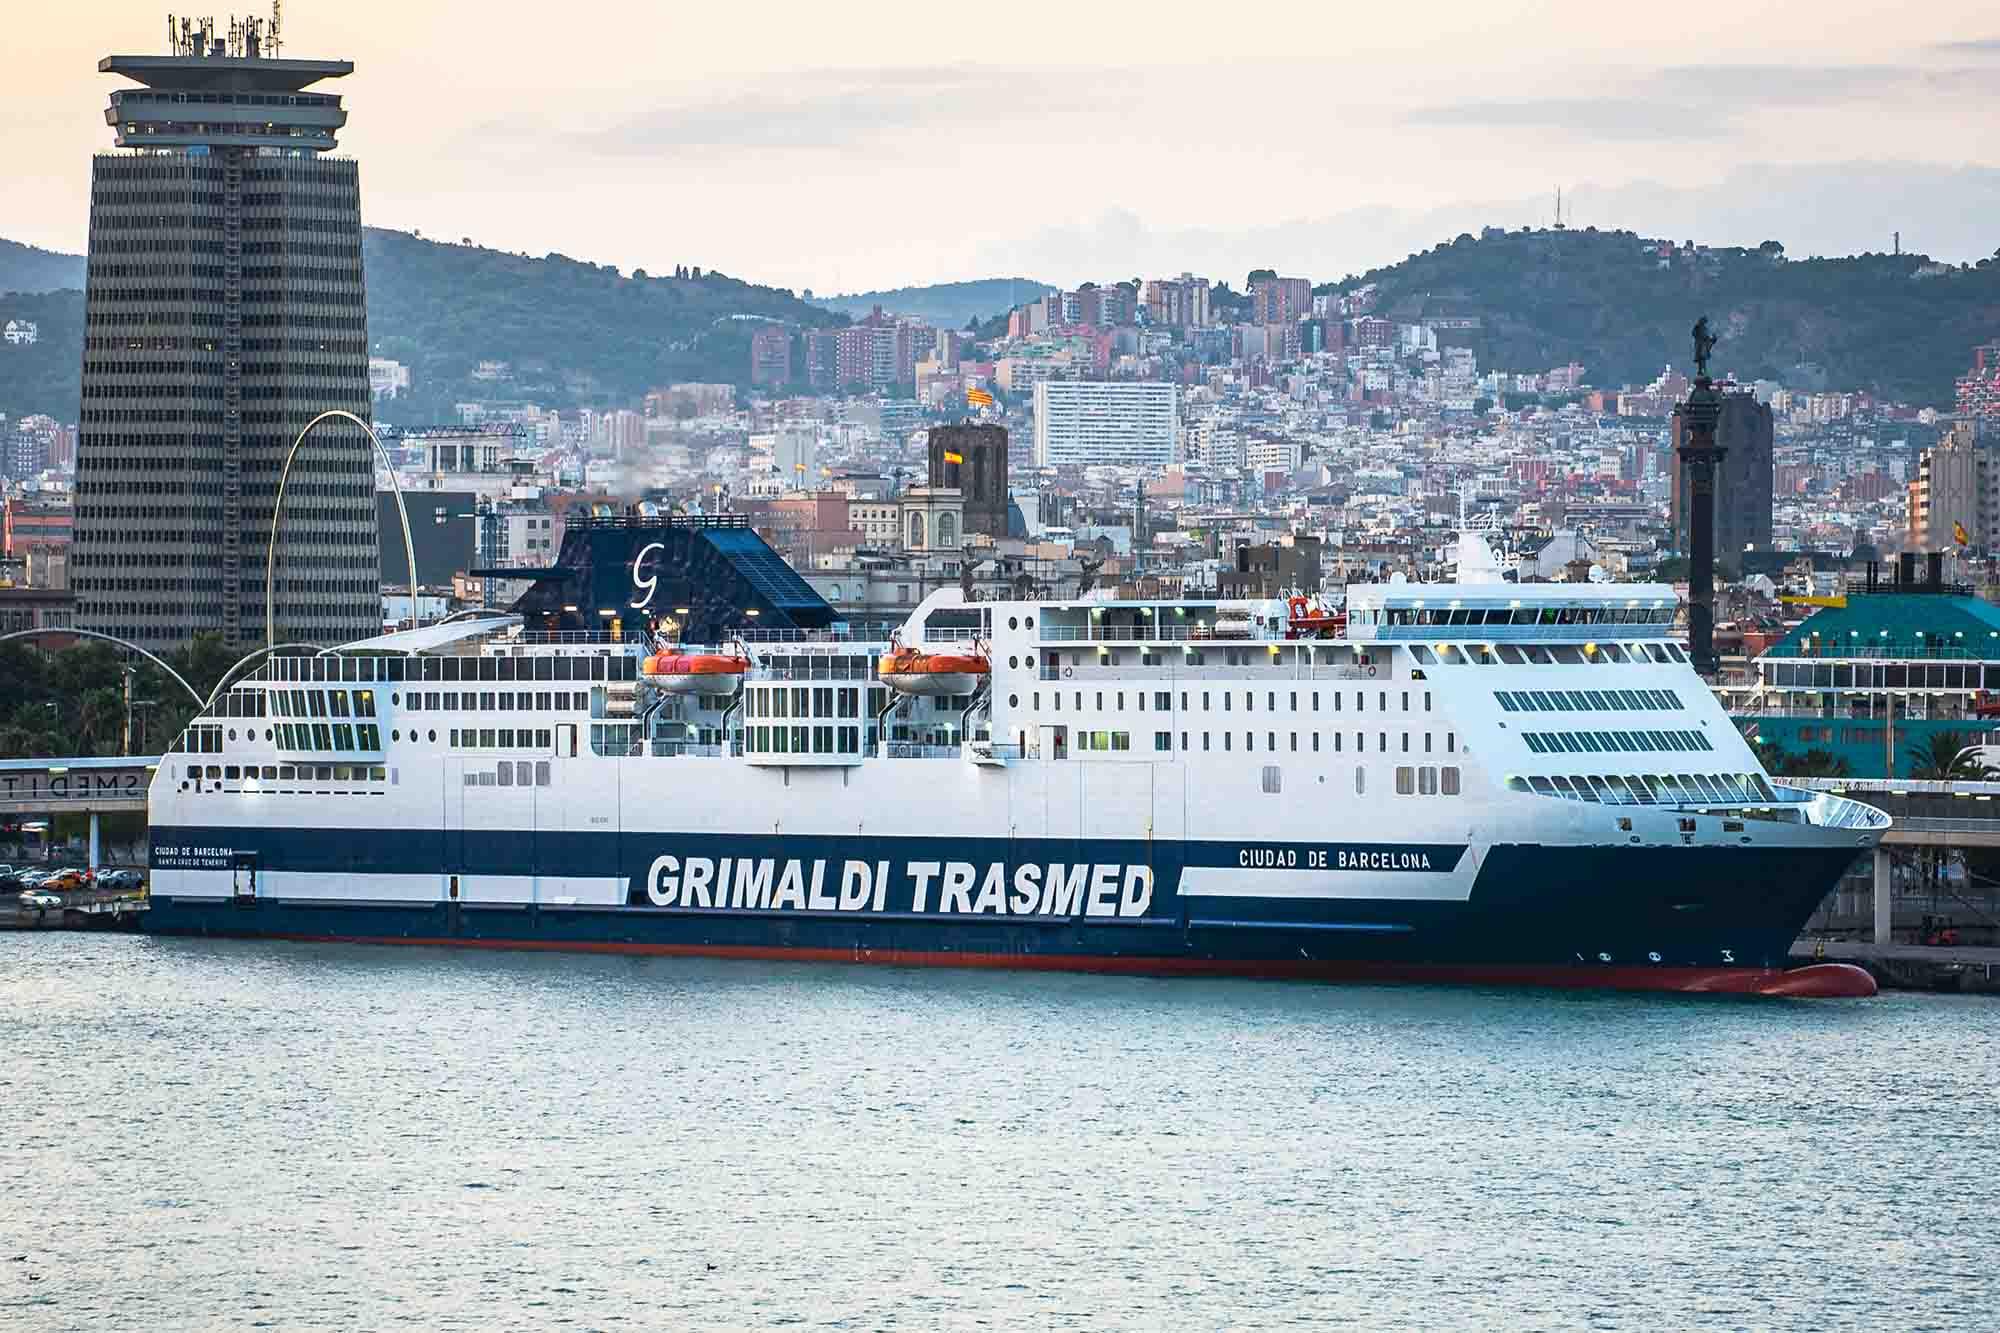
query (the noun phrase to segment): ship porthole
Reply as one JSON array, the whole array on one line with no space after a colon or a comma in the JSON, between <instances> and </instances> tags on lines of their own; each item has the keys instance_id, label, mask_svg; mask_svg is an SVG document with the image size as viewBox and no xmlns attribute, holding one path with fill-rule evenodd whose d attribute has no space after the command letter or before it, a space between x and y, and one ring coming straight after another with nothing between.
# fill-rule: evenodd
<instances>
[{"instance_id":1,"label":"ship porthole","mask_svg":"<svg viewBox=\"0 0 2000 1333\"><path fill-rule=\"evenodd\" d=\"M1009 616L1008 626L1010 630L1019 629L1018 618Z\"/></svg>"},{"instance_id":2,"label":"ship porthole","mask_svg":"<svg viewBox=\"0 0 2000 1333\"><path fill-rule=\"evenodd\" d=\"M432 742L436 742L437 734L435 730L431 730L428 734L428 739Z\"/></svg>"},{"instance_id":3,"label":"ship porthole","mask_svg":"<svg viewBox=\"0 0 2000 1333\"><path fill-rule=\"evenodd\" d=\"M399 731L392 729L392 742L399 741L400 738Z\"/></svg>"},{"instance_id":4,"label":"ship porthole","mask_svg":"<svg viewBox=\"0 0 2000 1333\"><path fill-rule=\"evenodd\" d=\"M1011 708L1018 707L1018 695L1009 694L1009 707Z\"/></svg>"}]
</instances>

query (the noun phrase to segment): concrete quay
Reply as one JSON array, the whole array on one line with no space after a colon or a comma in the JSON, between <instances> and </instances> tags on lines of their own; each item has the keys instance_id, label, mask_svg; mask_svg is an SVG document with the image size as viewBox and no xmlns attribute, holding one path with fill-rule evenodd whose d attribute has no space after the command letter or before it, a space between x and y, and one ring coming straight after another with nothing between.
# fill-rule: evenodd
<instances>
[{"instance_id":1,"label":"concrete quay","mask_svg":"<svg viewBox=\"0 0 2000 1333\"><path fill-rule=\"evenodd\" d=\"M23 907L14 893L0 897L0 930L107 929L134 929L149 904L144 890L80 889L55 894L62 900L62 906L38 909Z\"/></svg>"},{"instance_id":2,"label":"concrete quay","mask_svg":"<svg viewBox=\"0 0 2000 1333\"><path fill-rule=\"evenodd\" d=\"M1849 962L1867 969L1883 989L2000 994L2000 947L1941 946L1826 940L1803 936L1794 943L1789 960L1796 966L1816 962Z\"/></svg>"}]
</instances>

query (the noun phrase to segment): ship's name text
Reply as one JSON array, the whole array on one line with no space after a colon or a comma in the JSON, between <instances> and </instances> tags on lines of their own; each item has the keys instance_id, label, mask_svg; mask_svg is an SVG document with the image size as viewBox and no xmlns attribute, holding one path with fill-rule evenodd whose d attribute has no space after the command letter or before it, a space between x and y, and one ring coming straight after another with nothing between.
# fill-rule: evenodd
<instances>
[{"instance_id":1,"label":"ship's name text","mask_svg":"<svg viewBox=\"0 0 2000 1333\"><path fill-rule=\"evenodd\" d=\"M1339 849L1307 849L1302 852L1294 848L1243 848L1239 853L1238 866L1246 868L1290 868L1403 871L1428 871L1434 869L1428 851L1394 851Z\"/></svg>"},{"instance_id":2,"label":"ship's name text","mask_svg":"<svg viewBox=\"0 0 2000 1333\"><path fill-rule=\"evenodd\" d=\"M911 861L892 874L892 862L710 857L661 855L652 862L644 887L648 901L659 907L873 913L888 911L943 915L1140 917L1150 908L1155 880L1151 866L1100 863L1015 865L946 861Z\"/></svg>"}]
</instances>

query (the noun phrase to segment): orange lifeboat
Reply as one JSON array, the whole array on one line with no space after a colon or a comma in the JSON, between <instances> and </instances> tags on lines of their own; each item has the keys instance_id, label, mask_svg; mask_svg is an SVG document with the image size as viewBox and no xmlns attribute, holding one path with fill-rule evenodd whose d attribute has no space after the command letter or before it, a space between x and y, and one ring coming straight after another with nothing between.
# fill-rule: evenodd
<instances>
[{"instance_id":1,"label":"orange lifeboat","mask_svg":"<svg viewBox=\"0 0 2000 1333\"><path fill-rule=\"evenodd\" d=\"M1336 639L1345 637L1346 617L1344 608L1328 608L1321 605L1317 599L1294 594L1287 599L1287 639Z\"/></svg>"},{"instance_id":2,"label":"orange lifeboat","mask_svg":"<svg viewBox=\"0 0 2000 1333\"><path fill-rule=\"evenodd\" d=\"M893 690L909 695L942 696L970 694L990 673L990 664L984 655L971 652L934 652L912 647L899 647L879 659L878 677Z\"/></svg>"},{"instance_id":3,"label":"orange lifeboat","mask_svg":"<svg viewBox=\"0 0 2000 1333\"><path fill-rule=\"evenodd\" d=\"M657 688L672 693L701 693L720 694L735 693L749 665L745 657L732 654L714 654L659 652L644 658L640 668L642 677Z\"/></svg>"}]
</instances>

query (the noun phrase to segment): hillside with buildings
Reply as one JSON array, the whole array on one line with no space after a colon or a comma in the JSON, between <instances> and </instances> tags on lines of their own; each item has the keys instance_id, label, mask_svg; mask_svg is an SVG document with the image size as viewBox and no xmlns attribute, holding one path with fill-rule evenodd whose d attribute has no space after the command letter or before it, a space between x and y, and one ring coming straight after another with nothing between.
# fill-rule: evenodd
<instances>
[{"instance_id":1,"label":"hillside with buildings","mask_svg":"<svg viewBox=\"0 0 2000 1333\"><path fill-rule=\"evenodd\" d=\"M375 353L410 368L405 414L447 420L459 399L496 395L589 406L635 399L656 385L681 381L737 382L746 380L752 334L770 320L803 327L839 325L845 318L797 299L789 291L755 285L692 265L658 276L639 268L628 277L615 268L553 254L538 258L374 228L364 230L370 342Z\"/></svg>"},{"instance_id":2,"label":"hillside with buildings","mask_svg":"<svg viewBox=\"0 0 2000 1333\"><path fill-rule=\"evenodd\" d=\"M1953 375L1965 348L1991 338L2000 321L2000 261L1962 267L1938 264L1921 255L1869 254L1843 258L1790 260L1775 240L1755 249L1714 247L1644 238L1630 232L1554 229L1508 232L1490 229L1477 238L1467 234L1403 261L1317 290L1351 293L1373 286L1373 311L1391 321L1427 324L1445 343L1472 347L1483 365L1518 367L1578 363L1596 384L1641 383L1685 359L1689 324L1703 312L1720 334L1715 368L1745 381L1776 380L1797 388L1852 387L1892 400L1945 406L1953 399Z\"/></svg>"},{"instance_id":3,"label":"hillside with buildings","mask_svg":"<svg viewBox=\"0 0 2000 1333\"><path fill-rule=\"evenodd\" d=\"M753 333L773 321L808 328L845 324L845 317L798 300L789 291L756 285L692 266L658 276L636 269L632 274L554 254L538 258L370 227L363 234L370 342L376 354L400 364L409 373L394 415L402 419L449 420L458 401L499 396L595 406L636 399L655 385L680 381L746 382ZM0 326L23 319L38 326L33 344L7 344L0 358L0 403L14 411L75 419L79 401L84 301L80 259L13 245L0 259L40 256L77 265L75 289L0 295ZM8 272L61 277L60 265L23 262Z\"/></svg>"}]
</instances>

